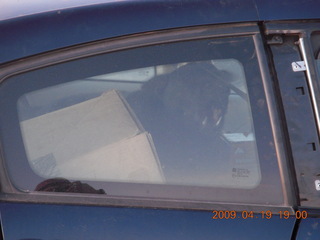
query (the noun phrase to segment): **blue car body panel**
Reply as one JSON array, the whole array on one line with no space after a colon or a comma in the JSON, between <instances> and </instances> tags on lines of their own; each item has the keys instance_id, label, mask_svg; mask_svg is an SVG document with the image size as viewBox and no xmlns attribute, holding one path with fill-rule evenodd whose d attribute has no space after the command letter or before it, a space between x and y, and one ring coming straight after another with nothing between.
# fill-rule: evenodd
<instances>
[{"instance_id":1,"label":"blue car body panel","mask_svg":"<svg viewBox=\"0 0 320 240\"><path fill-rule=\"evenodd\" d=\"M90 239L101 240L106 239L121 240L128 239L132 240L137 239L170 239L181 240L196 239L200 240L215 239L260 239L264 240L271 239L290 239L295 219L279 219L278 215L271 219L263 219L258 215L253 219L249 218L245 220L240 216L235 219L211 219L212 215L211 211L191 211L151 209L123 208L79 206L67 206L55 205L57 206L30 204L1 204L0 208L3 220L4 235L6 239L50 239L73 240ZM281 224L281 228L277 227Z\"/></svg>"},{"instance_id":2,"label":"blue car body panel","mask_svg":"<svg viewBox=\"0 0 320 240\"><path fill-rule=\"evenodd\" d=\"M244 0L240 2L235 0L219 1L183 1L179 0L157 1L141 0L137 1L107 1L103 4L98 4L91 6L64 9L16 18L10 18L0 24L1 37L0 42L0 64L28 56L69 46L126 35L168 29L212 24L242 22L275 20L308 19L316 18L320 3L315 0L307 1L303 4L298 1L282 1Z\"/></svg>"},{"instance_id":3,"label":"blue car body panel","mask_svg":"<svg viewBox=\"0 0 320 240\"><path fill-rule=\"evenodd\" d=\"M305 19L303 20L310 19L319 19L319 10L320 2L316 0L308 0L304 1L298 0L287 1L287 0L282 1L274 0L270 0L266 1L262 0L255 0L260 21L281 20L292 20Z\"/></svg>"},{"instance_id":4,"label":"blue car body panel","mask_svg":"<svg viewBox=\"0 0 320 240\"><path fill-rule=\"evenodd\" d=\"M253 21L258 18L252 0L246 0L240 4L236 1L223 5L218 1L170 1L166 2L158 1L116 1L100 5L96 5L89 7L70 9L45 13L38 15L33 15L18 19L7 20L0 28L2 37L0 44L2 53L0 59L0 63L9 61L26 56L55 49L73 45L126 35L151 31L174 28L237 21Z\"/></svg>"}]
</instances>

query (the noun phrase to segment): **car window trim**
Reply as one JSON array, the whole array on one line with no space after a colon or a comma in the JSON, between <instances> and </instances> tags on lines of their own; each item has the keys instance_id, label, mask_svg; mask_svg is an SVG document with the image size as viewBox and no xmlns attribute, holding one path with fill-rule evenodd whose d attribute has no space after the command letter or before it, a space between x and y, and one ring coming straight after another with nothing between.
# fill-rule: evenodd
<instances>
[{"instance_id":1,"label":"car window trim","mask_svg":"<svg viewBox=\"0 0 320 240\"><path fill-rule=\"evenodd\" d=\"M207 26L169 30L152 33L139 34L132 36L127 36L114 39L109 39L96 43L91 43L59 50L30 57L21 61L17 61L4 65L2 73L0 75L0 82L12 76L33 70L56 64L88 57L92 56L136 47L149 46L161 43L170 43L189 40L203 39L217 37L223 37L252 36L256 45L262 47L259 27L254 23L247 23L245 24L229 24L218 26ZM224 209L226 205L234 206L234 210L241 209L249 209L256 208L247 204L229 204L208 202L208 203L192 201L179 201L179 205L175 200L167 200L143 199L145 200L119 197L109 198L89 195L85 197L81 194L76 196L72 194L61 193L61 197L48 193L31 193L25 194L15 189L6 174L1 174L2 191L5 192L0 198L16 201L36 201L68 203L81 203L99 205L114 205L137 206L166 207L198 209L210 209L214 206L220 209ZM294 202L291 198L291 190L284 191L285 197L285 206L257 206L257 209L283 209L293 211ZM274 139L279 146L276 153L280 156L277 161L283 162L284 150L281 146L281 137L277 136L277 130L273 130ZM270 77L265 74L266 70L262 71L263 83L268 90L266 95L270 102L275 102L272 98L271 88L268 84ZM259 50L258 55L259 64L267 66L266 58L263 52ZM277 124L272 124L277 118L275 109L269 109L269 111L274 112L271 119L272 127L276 129ZM283 174L283 168L280 174L283 179L287 179L288 174ZM283 189L285 189L285 180L283 180ZM1 160L4 166L4 159L2 156ZM0 172L5 173L4 168ZM56 201L51 200L56 199Z\"/></svg>"}]
</instances>

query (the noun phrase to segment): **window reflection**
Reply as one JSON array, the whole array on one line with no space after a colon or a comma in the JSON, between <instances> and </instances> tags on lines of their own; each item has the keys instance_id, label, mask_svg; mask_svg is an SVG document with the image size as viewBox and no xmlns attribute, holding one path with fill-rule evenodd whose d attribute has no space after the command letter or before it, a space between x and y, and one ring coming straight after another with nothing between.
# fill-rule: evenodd
<instances>
[{"instance_id":1,"label":"window reflection","mask_svg":"<svg viewBox=\"0 0 320 240\"><path fill-rule=\"evenodd\" d=\"M170 73L155 77L145 84L141 90L131 95L127 99L145 128L152 135L161 163L166 179L169 183L192 184L209 184L221 176L231 169L231 162L232 148L222 134L222 128L227 107L230 90L227 83L228 79L227 74L217 69L208 62L198 62L194 63L187 63Z\"/></svg>"},{"instance_id":2,"label":"window reflection","mask_svg":"<svg viewBox=\"0 0 320 240\"><path fill-rule=\"evenodd\" d=\"M72 182L66 179L60 178L54 178L52 179L48 179L40 183L36 186L35 191L54 192L61 192L80 193L101 194L105 194L105 191L102 189L97 190L92 187L88 184L77 181Z\"/></svg>"},{"instance_id":3,"label":"window reflection","mask_svg":"<svg viewBox=\"0 0 320 240\"><path fill-rule=\"evenodd\" d=\"M260 182L260 173L249 101L246 86L246 80L241 63L233 59L187 62L155 66L95 76L39 90L24 95L17 101L23 137L30 166L36 174L44 178L54 179L61 178L78 181L102 181L205 186L214 186L240 188L252 188Z\"/></svg>"}]
</instances>

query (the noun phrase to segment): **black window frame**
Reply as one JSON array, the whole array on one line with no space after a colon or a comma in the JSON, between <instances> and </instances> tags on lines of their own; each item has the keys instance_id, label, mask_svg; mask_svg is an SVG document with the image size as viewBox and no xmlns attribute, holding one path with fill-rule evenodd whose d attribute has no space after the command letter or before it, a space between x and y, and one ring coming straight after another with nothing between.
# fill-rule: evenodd
<instances>
[{"instance_id":1,"label":"black window frame","mask_svg":"<svg viewBox=\"0 0 320 240\"><path fill-rule=\"evenodd\" d=\"M304 96L308 99L304 101L297 101L294 108L289 106L297 100L297 95L289 93L289 88L290 82L288 82L287 87L283 88L282 99L288 99L292 98L292 102L283 100L283 107L288 123L287 127L289 148L292 155L292 162L291 162L293 181L295 185L298 198L298 205L304 208L313 208L319 206L319 202L320 191L316 189L315 180L319 180L319 172L320 166L319 162L320 136L320 118L319 114L320 96L320 78L316 63L316 58L312 34L319 31L319 20L292 21L270 22L265 24L265 33L270 40L275 36L282 38L292 37L297 40L293 43L296 45L300 59L292 60L292 62L297 61L304 61L306 65L306 71L300 71L302 83L298 84L291 83L291 87L295 87L299 88L304 87ZM285 86L288 79L277 76L278 85L281 91L281 85ZM306 115L303 117L297 117L301 115L301 111ZM296 118L292 122L292 116ZM307 120L305 116L311 116ZM270 45L272 48L272 39ZM294 123L294 128L291 127Z\"/></svg>"},{"instance_id":2,"label":"black window frame","mask_svg":"<svg viewBox=\"0 0 320 240\"><path fill-rule=\"evenodd\" d=\"M31 57L19 62L14 62L4 65L0 77L0 82L5 84L4 80L15 75L53 65L84 58L104 53L113 52L127 49L164 43L170 43L182 41L221 37L231 37L252 36L255 46L262 79L263 91L266 98L271 130L270 134L274 141L274 145L277 161L277 169L280 173L280 181L283 197L283 202L269 205L268 206L256 204L227 203L212 201L193 201L181 199L155 199L120 197L108 197L96 195L63 193L58 194L38 192L24 192L19 190L14 187L6 171L4 155L2 149L1 167L0 171L1 191L0 200L11 201L78 204L99 205L133 206L148 207L164 207L190 209L221 209L232 208L233 210L250 209L265 209L277 212L279 208L288 210L292 212L296 202L293 189L290 183L286 150L283 141L281 120L279 115L273 86L264 49L263 41L260 35L260 28L254 23L247 23L245 24L235 24L215 26L208 26L169 30L150 33L139 34L132 36L126 36L59 50ZM244 191L241 188L237 191Z\"/></svg>"}]
</instances>

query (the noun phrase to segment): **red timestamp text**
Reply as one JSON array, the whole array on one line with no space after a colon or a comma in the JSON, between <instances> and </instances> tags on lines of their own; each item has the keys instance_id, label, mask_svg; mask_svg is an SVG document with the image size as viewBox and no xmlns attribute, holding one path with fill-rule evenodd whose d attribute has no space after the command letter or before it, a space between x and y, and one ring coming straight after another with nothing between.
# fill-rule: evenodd
<instances>
[{"instance_id":1,"label":"red timestamp text","mask_svg":"<svg viewBox=\"0 0 320 240\"><path fill-rule=\"evenodd\" d=\"M305 219L309 216L308 215L307 211L297 211L291 215L289 211L283 211L273 212L268 210L266 211L255 212L251 211L240 211L219 210L215 210L211 212L213 214L211 218L214 219L266 219L272 219L273 217L277 217L281 219L287 219L292 218L301 219Z\"/></svg>"}]
</instances>

